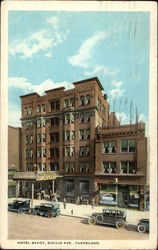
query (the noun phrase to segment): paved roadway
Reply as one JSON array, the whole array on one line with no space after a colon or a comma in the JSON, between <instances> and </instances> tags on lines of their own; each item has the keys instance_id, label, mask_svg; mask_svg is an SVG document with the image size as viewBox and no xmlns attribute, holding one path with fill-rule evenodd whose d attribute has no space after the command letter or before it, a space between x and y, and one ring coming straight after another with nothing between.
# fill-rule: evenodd
<instances>
[{"instance_id":1,"label":"paved roadway","mask_svg":"<svg viewBox=\"0 0 158 250\"><path fill-rule=\"evenodd\" d=\"M69 217L60 215L59 217L49 219L44 217L36 216L25 214L19 214L12 212L8 212L8 239L11 240L15 239L16 240L65 240L115 240L119 240L123 239L130 240L144 240L149 239L149 235L145 233L143 234L137 232L136 227L131 225L126 229L117 229L113 227L108 226L96 225L90 225L83 219Z\"/></svg>"}]
</instances>

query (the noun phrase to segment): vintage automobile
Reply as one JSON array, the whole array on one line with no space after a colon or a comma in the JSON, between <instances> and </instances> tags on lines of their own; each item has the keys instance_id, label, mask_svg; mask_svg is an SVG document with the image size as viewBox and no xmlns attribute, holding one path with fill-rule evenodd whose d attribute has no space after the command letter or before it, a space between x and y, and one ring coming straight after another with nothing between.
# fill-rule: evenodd
<instances>
[{"instance_id":1,"label":"vintage automobile","mask_svg":"<svg viewBox=\"0 0 158 250\"><path fill-rule=\"evenodd\" d=\"M41 203L41 204L34 207L33 211L33 215L37 215L44 216L49 218L58 216L58 214L59 216L61 212L60 209L60 204L57 202L54 202L50 203Z\"/></svg>"},{"instance_id":2,"label":"vintage automobile","mask_svg":"<svg viewBox=\"0 0 158 250\"><path fill-rule=\"evenodd\" d=\"M137 223L137 228L138 232L142 233L147 232L149 233L149 219L146 219L142 218L141 220L140 218L138 225Z\"/></svg>"},{"instance_id":3,"label":"vintage automobile","mask_svg":"<svg viewBox=\"0 0 158 250\"><path fill-rule=\"evenodd\" d=\"M20 213L25 212L30 212L30 200L21 200L17 199L19 200L14 200L13 202L8 204L8 211L12 211Z\"/></svg>"},{"instance_id":4,"label":"vintage automobile","mask_svg":"<svg viewBox=\"0 0 158 250\"><path fill-rule=\"evenodd\" d=\"M117 204L113 195L109 193L105 193L100 199L99 203L101 204L110 205L116 205Z\"/></svg>"},{"instance_id":5,"label":"vintage automobile","mask_svg":"<svg viewBox=\"0 0 158 250\"><path fill-rule=\"evenodd\" d=\"M125 228L126 226L126 212L121 210L113 209L103 209L103 212L101 213L93 213L91 217L89 219L89 224L94 224L92 225L99 224L110 225L117 226L115 227L119 229L121 228Z\"/></svg>"}]
</instances>

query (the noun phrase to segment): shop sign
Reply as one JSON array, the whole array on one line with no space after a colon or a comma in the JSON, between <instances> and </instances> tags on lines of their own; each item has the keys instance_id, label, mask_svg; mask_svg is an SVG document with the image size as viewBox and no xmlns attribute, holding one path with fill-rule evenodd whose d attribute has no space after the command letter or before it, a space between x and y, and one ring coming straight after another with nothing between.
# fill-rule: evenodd
<instances>
[{"instance_id":1,"label":"shop sign","mask_svg":"<svg viewBox=\"0 0 158 250\"><path fill-rule=\"evenodd\" d=\"M37 181L49 180L53 180L56 179L56 174L54 172L48 171L47 172L37 173Z\"/></svg>"}]
</instances>

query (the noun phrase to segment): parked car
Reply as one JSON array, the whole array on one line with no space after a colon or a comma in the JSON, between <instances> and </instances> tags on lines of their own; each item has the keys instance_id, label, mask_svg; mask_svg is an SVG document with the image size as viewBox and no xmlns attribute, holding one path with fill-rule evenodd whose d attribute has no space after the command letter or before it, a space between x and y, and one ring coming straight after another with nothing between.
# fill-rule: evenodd
<instances>
[{"instance_id":1,"label":"parked car","mask_svg":"<svg viewBox=\"0 0 158 250\"><path fill-rule=\"evenodd\" d=\"M138 232L142 233L147 232L149 232L149 219L146 219L142 218L141 220L140 218L138 225L137 223L137 228Z\"/></svg>"},{"instance_id":2,"label":"parked car","mask_svg":"<svg viewBox=\"0 0 158 250\"><path fill-rule=\"evenodd\" d=\"M30 212L30 200L14 200L13 202L8 204L8 211L12 211L20 213L25 212Z\"/></svg>"},{"instance_id":3,"label":"parked car","mask_svg":"<svg viewBox=\"0 0 158 250\"><path fill-rule=\"evenodd\" d=\"M58 216L61 213L60 208L60 204L57 202L52 202L54 203L49 204L51 203L41 203L41 204L34 207L33 211L33 215L37 215L44 216L49 218Z\"/></svg>"},{"instance_id":4,"label":"parked car","mask_svg":"<svg viewBox=\"0 0 158 250\"><path fill-rule=\"evenodd\" d=\"M98 224L110 225L117 226L115 227L119 229L121 228L125 228L126 224L126 212L121 210L113 209L103 209L103 212L101 213L93 213L91 217L89 219L89 224L93 224L93 225L97 223Z\"/></svg>"}]
</instances>

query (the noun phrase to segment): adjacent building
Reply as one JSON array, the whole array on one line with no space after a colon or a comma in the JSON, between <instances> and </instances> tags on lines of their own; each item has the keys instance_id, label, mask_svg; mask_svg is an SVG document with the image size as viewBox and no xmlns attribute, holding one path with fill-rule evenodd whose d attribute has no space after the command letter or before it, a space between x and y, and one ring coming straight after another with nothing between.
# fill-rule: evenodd
<instances>
[{"instance_id":1,"label":"adjacent building","mask_svg":"<svg viewBox=\"0 0 158 250\"><path fill-rule=\"evenodd\" d=\"M32 189L35 194L40 190L44 188L47 193L51 189L55 192L61 201L66 198L73 202L80 196L85 203L91 202L94 196L96 203L100 202L101 190L105 190L104 199L107 193L114 202L119 201L119 205L124 207L126 204L121 203L121 189L125 184L128 188L128 194L137 190L137 203L136 207L143 208L141 195L144 189L146 174L146 148L145 129L144 124L121 126L120 125L114 113L109 113L109 106L106 94L103 94L103 88L97 77L73 83L74 89L67 90L63 87L45 91L45 95L41 96L36 93L21 96L22 130L22 170L15 177L18 183L20 192L24 195L31 196ZM107 185L111 185L110 190L117 189L117 195L108 194L108 189ZM124 192L122 191L123 200L124 198Z\"/></svg>"}]
</instances>

